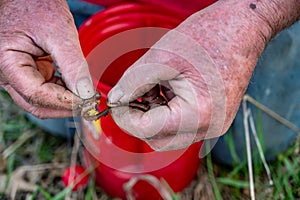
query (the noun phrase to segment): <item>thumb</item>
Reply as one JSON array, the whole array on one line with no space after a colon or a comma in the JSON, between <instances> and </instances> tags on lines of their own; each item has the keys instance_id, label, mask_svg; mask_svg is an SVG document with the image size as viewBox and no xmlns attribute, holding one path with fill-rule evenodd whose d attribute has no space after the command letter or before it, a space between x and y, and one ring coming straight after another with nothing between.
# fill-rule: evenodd
<instances>
[{"instance_id":1,"label":"thumb","mask_svg":"<svg viewBox=\"0 0 300 200\"><path fill-rule=\"evenodd\" d=\"M67 87L75 94L84 99L91 98L95 93L94 89L93 84L89 70L88 65L83 55L78 41L72 41L72 44L69 44L62 47L57 45L53 49L51 53L52 56L58 66L59 70L62 75L62 78L66 84Z\"/></svg>"},{"instance_id":2,"label":"thumb","mask_svg":"<svg viewBox=\"0 0 300 200\"><path fill-rule=\"evenodd\" d=\"M157 84L165 80L171 80L178 75L177 71L165 65L157 63L150 63L145 60L148 56L153 57L151 50L146 53L145 57L140 58L137 62L130 67L126 71L116 85L110 91L108 95L108 103L113 104L128 105L131 101L135 100L153 88ZM145 113L141 111L133 109L133 110L126 106L120 106L110 110L114 120L121 128L131 134L141 138L148 138L161 131L165 124L167 117L170 113L170 110L165 106L149 111ZM158 111L160 115L156 117ZM158 49L155 53L157 53Z\"/></svg>"},{"instance_id":3,"label":"thumb","mask_svg":"<svg viewBox=\"0 0 300 200\"><path fill-rule=\"evenodd\" d=\"M50 37L44 42L45 48L50 54L55 63L57 64L58 70L61 74L64 81L68 89L72 91L75 94L83 99L87 99L93 97L95 93L92 81L87 62L82 52L79 41L78 37L78 33L73 20L71 24L70 22L67 27L66 27L58 33L54 33L54 37Z\"/></svg>"},{"instance_id":4,"label":"thumb","mask_svg":"<svg viewBox=\"0 0 300 200\"><path fill-rule=\"evenodd\" d=\"M137 62L129 68L126 71L118 82L111 90L108 95L108 101L113 104L115 103L126 104L136 99L152 89L155 85L160 83L164 81L168 81L174 79L180 75L180 72L166 64L161 64L157 62L153 63L154 62L148 62L148 57L154 57L153 52L155 55L159 54L159 50L156 50L156 52L149 51L145 57L143 57Z\"/></svg>"}]
</instances>

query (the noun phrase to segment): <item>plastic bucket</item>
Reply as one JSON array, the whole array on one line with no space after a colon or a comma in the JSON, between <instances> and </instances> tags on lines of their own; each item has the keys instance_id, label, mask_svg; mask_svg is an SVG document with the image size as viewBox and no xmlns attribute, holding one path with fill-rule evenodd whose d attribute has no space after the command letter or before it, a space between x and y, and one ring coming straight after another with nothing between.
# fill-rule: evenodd
<instances>
[{"instance_id":1,"label":"plastic bucket","mask_svg":"<svg viewBox=\"0 0 300 200\"><path fill-rule=\"evenodd\" d=\"M86 150L84 156L85 163L89 165L92 163L96 164L95 174L96 182L105 192L114 197L126 198L126 194L124 188L124 184L134 177L147 174L153 175L159 179L163 178L175 192L179 192L189 185L195 176L200 164L200 160L198 154L202 143L198 142L185 149L165 152L155 152L143 141L127 134L120 129L115 123L110 115L95 122L88 122L83 120L82 124L83 130L83 139ZM119 79L127 68L146 52L150 46L154 44L169 29L171 29L178 25L185 17L163 9L143 4L130 3L126 3L109 8L96 14L86 21L79 29L79 36L83 52L87 59L95 86L102 96L99 110L103 110L107 97L107 93ZM148 183L144 181L140 181L135 184L132 193L136 199L159 199L161 198L157 191ZM145 27L153 27L148 29L144 30ZM131 36L126 40L127 34ZM141 47L136 50L136 46ZM143 43L147 40L146 44Z\"/></svg>"}]
</instances>

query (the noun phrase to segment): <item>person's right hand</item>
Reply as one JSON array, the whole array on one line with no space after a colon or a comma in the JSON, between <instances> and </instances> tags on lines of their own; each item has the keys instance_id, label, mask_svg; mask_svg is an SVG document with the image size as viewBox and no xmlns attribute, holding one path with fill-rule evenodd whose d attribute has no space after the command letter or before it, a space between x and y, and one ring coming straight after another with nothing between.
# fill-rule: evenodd
<instances>
[{"instance_id":1,"label":"person's right hand","mask_svg":"<svg viewBox=\"0 0 300 200\"><path fill-rule=\"evenodd\" d=\"M36 116L42 118L68 117L73 115L72 109L79 110L83 100L93 97L95 93L86 61L82 53L78 38L77 32L72 15L65 0L19 0L15 1L7 0L0 1L0 86L7 90L17 104ZM54 60L62 77L60 78L54 76L55 69L52 63Z\"/></svg>"},{"instance_id":2,"label":"person's right hand","mask_svg":"<svg viewBox=\"0 0 300 200\"><path fill-rule=\"evenodd\" d=\"M111 112L114 120L119 126L130 134L144 140L155 150L164 150L177 149L189 146L193 142L205 139L217 137L225 133L230 126L235 116L257 61L266 44L273 35L296 20L299 15L299 4L295 1L290 2L280 1L277 8L271 1L253 3L242 0L230 0L226 1L219 1L213 5L191 16L174 30L169 32L142 57L127 70L116 85L110 92L108 105L112 107ZM134 100L137 104L140 100L135 100L140 97L149 99L153 95L150 99L153 103L156 96L165 96L168 101L167 105L156 105L148 111L142 111L131 105ZM171 90L166 93L162 95L152 87L158 84L162 84ZM274 9L279 11L274 13ZM173 94L169 95L172 90Z\"/></svg>"}]
</instances>

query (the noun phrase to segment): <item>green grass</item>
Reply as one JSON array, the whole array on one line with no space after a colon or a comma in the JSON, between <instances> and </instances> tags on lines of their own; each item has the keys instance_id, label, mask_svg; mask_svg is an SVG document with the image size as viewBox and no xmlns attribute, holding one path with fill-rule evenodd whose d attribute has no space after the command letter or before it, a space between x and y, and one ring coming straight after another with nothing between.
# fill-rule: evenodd
<instances>
[{"instance_id":1,"label":"green grass","mask_svg":"<svg viewBox=\"0 0 300 200\"><path fill-rule=\"evenodd\" d=\"M0 175L7 175L4 191L0 190L0 199L8 198L9 194L5 194L12 176L15 170L22 166L49 163L65 163L66 167L70 163L71 157L72 145L67 141L61 138L53 136L44 132L26 119L24 111L14 104L7 93L0 90L0 157L3 152L17 141L26 132L36 133L33 137L29 137L13 150L10 155L6 159L5 169L1 171L0 165ZM268 186L268 180L263 165L258 156L258 154L254 154L254 163L255 191L257 199L300 199L300 174L299 137L290 147L288 150L279 155L275 161L269 164L275 186ZM219 165L213 162L210 154L203 159L202 166L207 168L210 183L202 183L212 185L214 195L217 200L224 199L249 199L249 189L247 162L239 159L235 151L233 139L229 134L225 141L229 144L231 154L235 161L233 167L227 167ZM99 199L112 199L104 194L102 190L96 187L94 182L90 181L87 188L77 192L70 193L70 188L64 188L60 180L60 174L64 169L56 169L54 170L46 170L35 183L37 186L35 191L25 193L32 199L63 199L67 194L73 199L81 199L90 200L95 199L95 195ZM260 115L258 112L256 127L260 141L264 140L262 132L262 123L260 119ZM16 199L22 199L21 194L17 194ZM173 194L173 199L178 199L177 195ZM55 178L50 180L50 176Z\"/></svg>"},{"instance_id":2,"label":"green grass","mask_svg":"<svg viewBox=\"0 0 300 200\"><path fill-rule=\"evenodd\" d=\"M12 175L18 169L23 166L35 166L41 164L65 164L65 167L69 166L70 164L72 148L72 141L69 141L63 138L54 136L45 132L28 120L25 115L25 112L14 103L6 92L0 89L0 157L6 161L4 162L0 161L0 175L6 175L5 184L5 188L0 188L0 199L10 199L11 189L9 187ZM24 194L27 199L47 199L56 200L65 199L65 196L69 196L72 199L93 199L96 195L105 199L110 199L96 187L92 179L86 188L75 192L71 192L71 188L63 186L61 179L62 172L65 168L56 169L37 170L36 174L38 178L35 182L36 190L29 192L23 191L17 192L15 199L25 199ZM23 177L27 182L31 175L35 176L35 171L30 175L25 173ZM3 154L9 152L7 157L4 159ZM1 165L4 165L5 169L1 171ZM76 162L80 164L80 159Z\"/></svg>"},{"instance_id":3,"label":"green grass","mask_svg":"<svg viewBox=\"0 0 300 200\"><path fill-rule=\"evenodd\" d=\"M254 151L252 154L253 162L253 171L254 175L255 191L257 199L296 199L300 199L300 168L299 141L300 141L299 136L290 147L284 152L278 155L277 159L269 164L270 169L274 185L270 187L264 166L259 156L258 152ZM224 168L215 164L211 163L210 156L206 158L208 162L207 168L217 167L219 170L215 177L217 184L218 192L216 195L216 199L220 199L218 193L231 193L231 199L240 199L249 198L249 181L248 170L246 161L242 162L238 157L234 147L234 141L231 133L225 136L225 140L227 143L234 163L231 168ZM257 134L261 144L263 144L264 139L262 130L261 113L257 112L256 124ZM212 178L211 180L212 184L214 181ZM208 169L208 171L212 171L212 169ZM264 146L261 147L264 151Z\"/></svg>"}]
</instances>

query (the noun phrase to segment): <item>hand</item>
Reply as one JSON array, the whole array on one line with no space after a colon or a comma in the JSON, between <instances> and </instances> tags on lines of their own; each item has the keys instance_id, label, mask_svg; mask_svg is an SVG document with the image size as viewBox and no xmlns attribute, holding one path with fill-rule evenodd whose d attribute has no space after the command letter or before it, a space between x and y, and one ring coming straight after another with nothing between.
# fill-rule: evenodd
<instances>
[{"instance_id":1,"label":"hand","mask_svg":"<svg viewBox=\"0 0 300 200\"><path fill-rule=\"evenodd\" d=\"M111 106L111 113L116 123L127 132L148 142L155 150L164 150L175 149L185 147L196 141L209 137L215 137L219 136L225 127L226 103L225 99L226 95L223 77L214 62L205 49L197 43L191 38L175 30L170 32L156 44L137 62L127 70L114 88L109 92L109 106ZM144 108L138 105L149 105ZM177 41L175 44L171 41Z\"/></svg>"},{"instance_id":2,"label":"hand","mask_svg":"<svg viewBox=\"0 0 300 200\"><path fill-rule=\"evenodd\" d=\"M38 1L30 0L21 0L15 1L3 0L0 4L0 86L7 90L17 104L38 117L43 118L65 117L72 116L72 109L78 109L83 99L91 98L94 94L94 90L86 61L81 51L76 28L73 19L65 0L53 0L49 1L43 0ZM61 78L54 76L55 69L53 65L53 61L57 65L58 70L61 74Z\"/></svg>"},{"instance_id":3,"label":"hand","mask_svg":"<svg viewBox=\"0 0 300 200\"><path fill-rule=\"evenodd\" d=\"M117 84L110 92L108 98L108 105L112 105L111 112L114 120L119 126L130 134L145 140L152 148L161 151L181 148L189 146L193 142L205 139L217 137L225 133L232 123L257 61L266 44L276 33L296 20L299 15L299 6L296 1L290 2L281 1L276 4L269 2L250 4L246 1L231 0L227 1L220 1L208 8L190 17L174 30L169 32L140 59L127 70ZM167 98L167 104L153 104L149 110L142 110L132 104L138 102L143 103L145 97L154 94L153 98L165 96L162 90L159 95L155 92L157 84L162 85L173 93L172 98ZM293 5L298 5L297 9L287 5ZM279 22L273 19L278 15ZM278 8L279 12L273 13Z\"/></svg>"}]
</instances>

